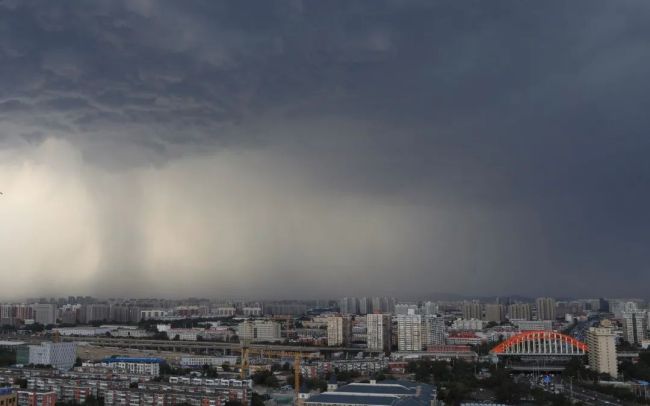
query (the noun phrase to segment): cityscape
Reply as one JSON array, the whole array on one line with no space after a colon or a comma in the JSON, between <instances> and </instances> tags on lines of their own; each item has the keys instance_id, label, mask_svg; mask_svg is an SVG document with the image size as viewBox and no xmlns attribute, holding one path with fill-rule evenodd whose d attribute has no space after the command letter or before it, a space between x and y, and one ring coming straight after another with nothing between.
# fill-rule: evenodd
<instances>
[{"instance_id":1,"label":"cityscape","mask_svg":"<svg viewBox=\"0 0 650 406\"><path fill-rule=\"evenodd\" d=\"M196 298L181 300L159 299L102 299L72 296L67 298L33 299L0 305L0 323L2 327L0 383L7 386L5 397L18 406L99 401L106 405L188 404L192 405L293 404L308 406L350 404L367 405L414 403L423 404L520 403L585 404L648 401L647 374L650 369L650 316L645 299L620 299L608 298L561 300L551 297L408 301L392 297L346 297L332 300L224 301Z\"/></svg>"},{"instance_id":2,"label":"cityscape","mask_svg":"<svg viewBox=\"0 0 650 406\"><path fill-rule=\"evenodd\" d=\"M0 0L0 406L650 406L650 0Z\"/></svg>"}]
</instances>

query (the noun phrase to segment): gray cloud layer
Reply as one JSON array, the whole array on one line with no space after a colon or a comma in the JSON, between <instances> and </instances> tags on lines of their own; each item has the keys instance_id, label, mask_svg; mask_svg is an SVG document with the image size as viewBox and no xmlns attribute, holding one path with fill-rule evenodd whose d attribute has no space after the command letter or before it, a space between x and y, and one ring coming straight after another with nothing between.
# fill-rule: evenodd
<instances>
[{"instance_id":1,"label":"gray cloud layer","mask_svg":"<svg viewBox=\"0 0 650 406\"><path fill-rule=\"evenodd\" d=\"M0 186L5 193L0 204L1 271L15 295L86 293L109 295L178 295L317 296L383 293L405 295L444 291L474 294L644 295L650 278L649 264L648 120L650 48L650 4L645 1L316 1L156 2L147 0L107 1L81 2L0 1Z\"/></svg>"}]
</instances>

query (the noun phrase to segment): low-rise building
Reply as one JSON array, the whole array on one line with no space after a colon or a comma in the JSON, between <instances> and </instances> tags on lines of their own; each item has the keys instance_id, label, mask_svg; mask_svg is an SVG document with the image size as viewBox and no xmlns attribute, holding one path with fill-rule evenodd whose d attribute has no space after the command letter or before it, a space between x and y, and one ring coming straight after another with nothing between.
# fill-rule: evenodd
<instances>
[{"instance_id":1,"label":"low-rise building","mask_svg":"<svg viewBox=\"0 0 650 406\"><path fill-rule=\"evenodd\" d=\"M160 365L165 361L159 358L142 358L120 357L111 357L103 359L100 365L107 367L115 371L130 374L139 375L158 376L160 372ZM91 366L91 364L86 363L85 366Z\"/></svg>"},{"instance_id":2,"label":"low-rise building","mask_svg":"<svg viewBox=\"0 0 650 406\"><path fill-rule=\"evenodd\" d=\"M18 406L55 406L57 398L56 393L53 391L20 390L19 390L17 392Z\"/></svg>"},{"instance_id":3,"label":"low-rise building","mask_svg":"<svg viewBox=\"0 0 650 406\"><path fill-rule=\"evenodd\" d=\"M310 406L343 405L350 406L354 405L365 406L429 406L434 403L437 397L436 389L432 386L427 384L404 381L383 381L379 383L375 381L370 381L370 383L354 383L338 387L332 391L327 391L317 395L311 396L306 392L301 400L305 406Z\"/></svg>"},{"instance_id":4,"label":"low-rise building","mask_svg":"<svg viewBox=\"0 0 650 406\"><path fill-rule=\"evenodd\" d=\"M247 320L239 324L238 329L238 335L241 340L249 340L255 342L274 342L281 341L281 327L278 322L267 320Z\"/></svg>"},{"instance_id":5,"label":"low-rise building","mask_svg":"<svg viewBox=\"0 0 650 406\"><path fill-rule=\"evenodd\" d=\"M0 406L17 406L17 395L15 391L11 388L0 388Z\"/></svg>"},{"instance_id":6,"label":"low-rise building","mask_svg":"<svg viewBox=\"0 0 650 406\"><path fill-rule=\"evenodd\" d=\"M220 367L224 364L228 364L232 366L237 364L238 356L183 356L180 360L179 364L183 367L195 368L200 367L207 365L214 367Z\"/></svg>"}]
</instances>

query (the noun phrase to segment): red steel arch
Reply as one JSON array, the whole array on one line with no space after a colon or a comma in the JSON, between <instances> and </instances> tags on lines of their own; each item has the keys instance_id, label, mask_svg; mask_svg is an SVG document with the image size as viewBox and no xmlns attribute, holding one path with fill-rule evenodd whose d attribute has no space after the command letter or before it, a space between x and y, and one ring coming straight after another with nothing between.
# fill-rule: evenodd
<instances>
[{"instance_id":1,"label":"red steel arch","mask_svg":"<svg viewBox=\"0 0 650 406\"><path fill-rule=\"evenodd\" d=\"M581 355L588 351L588 347L585 343L578 340L573 337L553 331L527 331L511 337L494 347L490 352L498 355L502 354L525 355L543 355L547 354L556 355Z\"/></svg>"}]
</instances>

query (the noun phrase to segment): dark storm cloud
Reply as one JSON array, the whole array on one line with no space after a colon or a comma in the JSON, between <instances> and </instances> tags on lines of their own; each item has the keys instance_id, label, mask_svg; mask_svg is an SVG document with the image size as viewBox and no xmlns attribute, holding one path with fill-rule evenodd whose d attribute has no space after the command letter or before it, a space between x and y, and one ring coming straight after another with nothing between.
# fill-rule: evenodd
<instances>
[{"instance_id":1,"label":"dark storm cloud","mask_svg":"<svg viewBox=\"0 0 650 406\"><path fill-rule=\"evenodd\" d=\"M648 167L650 86L646 76L650 60L650 4L645 1L311 1L161 2L136 0L83 2L0 2L0 146L19 149L56 139L80 151L83 163L101 172L86 181L107 186L88 193L105 204L97 219L104 251L98 272L108 282L119 268L128 273L155 267L147 252L149 226L136 224L140 216L128 202L105 196L120 186L112 177L156 167L164 171L180 160L207 159L213 154L259 152L260 170L277 174L259 181L242 176L250 191L233 186L243 164L254 166L249 156L231 161L220 173L233 173L233 184L225 183L241 193L221 209L228 213L241 200L268 199L278 204L295 193L295 216L285 221L301 223L277 246L247 234L239 237L262 251L255 265L233 260L240 267L292 279L302 289L330 274L335 279L351 278L351 284L323 284L322 295L375 277L371 288L400 294L465 289L470 293L643 294L648 281L649 177ZM355 255L337 254L331 239L346 227L333 228L320 239L308 229L328 228L336 217L351 219L364 217L351 234L357 236L393 231L403 239L373 240L373 246L348 244ZM217 266L206 260L196 280L208 280ZM201 181L201 162L178 183ZM290 248L293 239L311 242L302 256ZM219 202L219 197L194 190L191 199ZM262 227L272 241L286 222ZM399 286L395 274L410 276L413 286ZM254 218L265 209L255 206L239 215ZM380 206L365 218L361 207ZM390 261L377 254L376 248L392 253ZM115 219L120 217L133 228L124 229ZM209 210L198 203L188 211ZM141 175L155 185L165 181ZM129 185L134 192L148 183ZM144 202L137 210L151 211Z\"/></svg>"}]
</instances>

